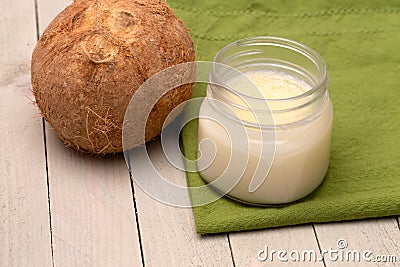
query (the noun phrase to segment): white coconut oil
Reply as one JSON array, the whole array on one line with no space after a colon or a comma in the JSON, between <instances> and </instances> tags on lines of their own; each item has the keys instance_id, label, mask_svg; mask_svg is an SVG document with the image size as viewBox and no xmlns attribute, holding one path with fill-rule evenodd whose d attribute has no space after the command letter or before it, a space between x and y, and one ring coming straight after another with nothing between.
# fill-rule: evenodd
<instances>
[{"instance_id":1,"label":"white coconut oil","mask_svg":"<svg viewBox=\"0 0 400 267\"><path fill-rule=\"evenodd\" d=\"M231 197L247 203L260 204L282 204L297 200L311 193L323 180L328 168L329 162L331 131L333 112L327 89L327 76L325 64L316 52L298 43L284 39L268 37L259 37L255 39L241 40L222 50L216 58L216 62L220 62L241 70L229 75L217 68L211 74L207 95L200 108L199 129L198 134L200 142L207 139L213 142L205 142L200 146L198 164L202 178L219 190ZM256 58L253 51L262 51ZM289 50L284 52L282 46ZM244 56L243 60L237 59Z\"/></svg>"}]
</instances>

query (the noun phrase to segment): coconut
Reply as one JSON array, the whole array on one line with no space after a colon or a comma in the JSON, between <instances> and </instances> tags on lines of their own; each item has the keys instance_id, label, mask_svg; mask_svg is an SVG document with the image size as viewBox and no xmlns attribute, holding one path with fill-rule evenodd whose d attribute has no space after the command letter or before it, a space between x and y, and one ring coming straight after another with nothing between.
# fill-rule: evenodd
<instances>
[{"instance_id":1,"label":"coconut","mask_svg":"<svg viewBox=\"0 0 400 267\"><path fill-rule=\"evenodd\" d=\"M140 86L153 75L164 69L177 64L196 60L192 40L182 21L177 18L165 2L157 0L76 0L55 18L42 35L32 54L31 77L34 97L42 115L66 144L81 151L98 154L118 153L122 151L122 128L125 112L130 100ZM187 84L173 89L163 96L153 108L146 124L145 141L152 139L160 133L165 119L174 107L191 97L193 84Z\"/></svg>"}]
</instances>

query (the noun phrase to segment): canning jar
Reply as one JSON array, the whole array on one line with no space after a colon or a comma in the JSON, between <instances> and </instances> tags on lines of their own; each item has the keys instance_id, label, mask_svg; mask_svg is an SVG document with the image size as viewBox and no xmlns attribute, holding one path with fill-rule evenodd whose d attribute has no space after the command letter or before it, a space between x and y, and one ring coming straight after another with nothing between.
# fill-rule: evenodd
<instances>
[{"instance_id":1,"label":"canning jar","mask_svg":"<svg viewBox=\"0 0 400 267\"><path fill-rule=\"evenodd\" d=\"M316 51L298 42L278 37L254 37L236 41L226 46L216 55L209 79L206 96L201 105L199 113L198 138L199 142L198 163L199 172L204 180L209 183L218 191L240 201L257 205L280 204L292 202L302 198L309 194L320 185L326 174L329 163L333 110L328 91L328 75L325 62Z\"/></svg>"}]
</instances>

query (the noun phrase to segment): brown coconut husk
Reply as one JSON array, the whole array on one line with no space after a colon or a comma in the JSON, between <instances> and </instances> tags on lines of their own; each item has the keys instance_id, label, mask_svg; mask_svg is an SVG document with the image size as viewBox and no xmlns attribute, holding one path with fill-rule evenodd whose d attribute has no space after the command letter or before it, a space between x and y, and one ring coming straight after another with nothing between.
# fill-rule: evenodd
<instances>
[{"instance_id":1,"label":"brown coconut husk","mask_svg":"<svg viewBox=\"0 0 400 267\"><path fill-rule=\"evenodd\" d=\"M50 24L39 40L33 52L31 69L33 92L42 115L65 143L81 151L103 155L122 151L122 128L125 111L131 98L143 82L156 73L168 67L181 63L196 60L193 43L181 20L177 18L165 2L154 0L90 0L86 1L76 1L59 14ZM146 127L146 141L152 139L160 133L164 120L174 107L191 97L193 84L188 84L174 89L162 97L151 112Z\"/></svg>"}]
</instances>

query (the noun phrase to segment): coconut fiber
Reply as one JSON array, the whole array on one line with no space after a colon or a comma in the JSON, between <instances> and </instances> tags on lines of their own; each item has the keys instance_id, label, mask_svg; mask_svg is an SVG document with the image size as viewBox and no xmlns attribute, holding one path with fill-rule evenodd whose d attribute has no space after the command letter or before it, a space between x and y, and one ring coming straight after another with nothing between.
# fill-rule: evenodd
<instances>
[{"instance_id":1,"label":"coconut fiber","mask_svg":"<svg viewBox=\"0 0 400 267\"><path fill-rule=\"evenodd\" d=\"M400 51L398 47L400 43L400 1L374 1L370 0L354 1L310 0L305 1L259 0L205 0L201 1L189 0L168 0L170 5L191 31L194 39L198 60L212 60L215 54L227 44L241 38L259 35L268 35L284 37L302 42L318 51L325 58L330 76L329 93L334 106L334 116L330 166L326 178L321 186L305 199L285 207L255 207L242 204L223 198L211 204L193 209L198 234L203 234L256 229L317 222L326 222L387 216L400 215ZM193 121L182 132L185 155L192 159L196 158L197 146L197 122ZM198 173L187 173L189 186L198 186L204 184ZM194 96L205 96L204 86L196 86Z\"/></svg>"}]
</instances>

